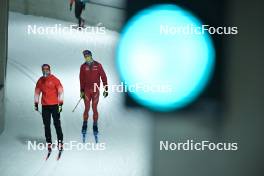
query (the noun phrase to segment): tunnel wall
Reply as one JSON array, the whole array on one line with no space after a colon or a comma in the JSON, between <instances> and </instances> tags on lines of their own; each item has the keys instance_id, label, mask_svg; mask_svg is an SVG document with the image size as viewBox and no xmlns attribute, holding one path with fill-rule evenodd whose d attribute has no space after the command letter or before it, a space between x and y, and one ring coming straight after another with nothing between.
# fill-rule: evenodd
<instances>
[{"instance_id":1,"label":"tunnel wall","mask_svg":"<svg viewBox=\"0 0 264 176\"><path fill-rule=\"evenodd\" d=\"M0 134L3 132L4 128L4 121L5 123L4 116L4 90L6 70L7 56L7 45L8 19L8 0L1 0L0 3Z\"/></svg>"},{"instance_id":2,"label":"tunnel wall","mask_svg":"<svg viewBox=\"0 0 264 176\"><path fill-rule=\"evenodd\" d=\"M237 26L239 30L239 34L235 36L223 36L225 48L224 55L227 61L225 74L225 106L223 116L223 121L213 120L217 114L198 114L196 113L157 115L155 124L155 133L153 167L153 175L158 176L166 175L205 176L211 175L218 176L245 176L250 175L259 176L263 175L263 150L264 144L263 139L264 109L263 92L264 88L263 73L264 58L263 49L263 36L262 38L264 24L263 22L264 14L262 9L264 1L254 0L250 2L235 0L227 1L226 14L227 24L231 26ZM160 141L183 142L188 139L198 142L202 140L209 140L213 142L233 142L238 143L238 151L161 151L160 150Z\"/></svg>"},{"instance_id":3,"label":"tunnel wall","mask_svg":"<svg viewBox=\"0 0 264 176\"><path fill-rule=\"evenodd\" d=\"M83 17L89 25L95 25L102 22L102 25L109 29L119 31L123 23L124 15L125 0L90 0L89 3L86 3L86 8L82 15ZM71 12L69 8L69 0L37 0L39 1L33 0L10 0L10 10L13 11L22 13L28 15L42 16L47 17L69 21L77 23L74 13L74 5Z\"/></svg>"}]
</instances>

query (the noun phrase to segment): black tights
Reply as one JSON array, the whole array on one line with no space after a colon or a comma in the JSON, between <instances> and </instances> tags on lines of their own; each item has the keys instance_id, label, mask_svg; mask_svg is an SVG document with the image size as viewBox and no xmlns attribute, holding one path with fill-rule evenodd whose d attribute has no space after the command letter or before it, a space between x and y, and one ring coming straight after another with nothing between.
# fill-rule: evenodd
<instances>
[{"instance_id":1,"label":"black tights","mask_svg":"<svg viewBox=\"0 0 264 176\"><path fill-rule=\"evenodd\" d=\"M81 17L82 12L85 7L85 4L79 0L76 0L75 3L75 15L78 20L79 27L81 27L81 26L83 19Z\"/></svg>"},{"instance_id":2,"label":"black tights","mask_svg":"<svg viewBox=\"0 0 264 176\"><path fill-rule=\"evenodd\" d=\"M45 132L46 142L48 143L52 143L51 130L50 126L51 122L51 116L53 117L53 121L57 136L57 140L62 143L63 139L63 135L61 126L60 117L60 113L58 111L58 105L51 105L49 106L42 106L42 116Z\"/></svg>"}]
</instances>

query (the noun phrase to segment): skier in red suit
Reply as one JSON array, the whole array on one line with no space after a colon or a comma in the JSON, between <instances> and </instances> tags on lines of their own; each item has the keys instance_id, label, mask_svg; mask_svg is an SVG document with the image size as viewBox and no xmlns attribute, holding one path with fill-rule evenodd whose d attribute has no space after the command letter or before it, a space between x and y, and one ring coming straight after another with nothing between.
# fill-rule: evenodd
<instances>
[{"instance_id":1,"label":"skier in red suit","mask_svg":"<svg viewBox=\"0 0 264 176\"><path fill-rule=\"evenodd\" d=\"M51 150L51 144L52 142L50 125L51 121L51 115L53 118L53 120L56 131L58 143L58 147L60 151L61 150L63 149L63 136L60 119L60 114L62 110L63 100L63 87L58 78L51 74L50 67L48 64L44 64L43 66L42 64L42 71L43 75L37 82L35 89L35 94L34 98L35 110L39 111L38 105L39 103L40 94L42 94L41 102L42 106L42 117L44 125L46 141L48 144L48 148L50 152Z\"/></svg>"},{"instance_id":2,"label":"skier in red suit","mask_svg":"<svg viewBox=\"0 0 264 176\"><path fill-rule=\"evenodd\" d=\"M87 131L87 127L88 115L90 109L90 105L92 102L93 118L93 129L94 135L98 135L98 113L97 106L99 101L99 97L100 91L99 92L100 83L100 79L102 80L104 88L103 96L106 97L108 96L108 88L107 77L102 66L99 62L93 60L91 51L87 50L86 49L83 53L85 59L85 63L81 65L79 79L80 77L80 97L84 99L85 109L83 115L83 120L82 133L85 141L85 136Z\"/></svg>"}]
</instances>

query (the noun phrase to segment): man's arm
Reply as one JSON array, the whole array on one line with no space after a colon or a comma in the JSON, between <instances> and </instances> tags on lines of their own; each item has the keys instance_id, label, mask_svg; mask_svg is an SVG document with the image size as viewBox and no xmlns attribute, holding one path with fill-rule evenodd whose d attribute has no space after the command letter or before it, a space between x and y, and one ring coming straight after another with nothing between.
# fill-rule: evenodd
<instances>
[{"instance_id":1,"label":"man's arm","mask_svg":"<svg viewBox=\"0 0 264 176\"><path fill-rule=\"evenodd\" d=\"M103 96L106 97L108 96L108 86L107 77L103 68L101 64L99 66L101 80L102 80L104 88Z\"/></svg>"},{"instance_id":2,"label":"man's arm","mask_svg":"<svg viewBox=\"0 0 264 176\"><path fill-rule=\"evenodd\" d=\"M85 87L85 74L84 69L81 65L79 77L80 81L80 91L84 91Z\"/></svg>"},{"instance_id":3,"label":"man's arm","mask_svg":"<svg viewBox=\"0 0 264 176\"><path fill-rule=\"evenodd\" d=\"M85 74L84 69L81 65L79 77L80 81L80 97L83 99L85 99L85 95L84 91L85 87Z\"/></svg>"},{"instance_id":4,"label":"man's arm","mask_svg":"<svg viewBox=\"0 0 264 176\"><path fill-rule=\"evenodd\" d=\"M56 81L55 85L58 93L58 104L59 102L58 107L58 113L61 113L62 111L63 102L64 98L64 92L63 87L59 79L54 80Z\"/></svg>"},{"instance_id":5,"label":"man's arm","mask_svg":"<svg viewBox=\"0 0 264 176\"><path fill-rule=\"evenodd\" d=\"M72 9L73 2L76 0L70 0L70 12Z\"/></svg>"},{"instance_id":6,"label":"man's arm","mask_svg":"<svg viewBox=\"0 0 264 176\"><path fill-rule=\"evenodd\" d=\"M35 89L34 98L34 102L35 110L38 111L39 98L41 93L41 90L40 81L41 83L40 79L39 79L36 85Z\"/></svg>"},{"instance_id":7,"label":"man's arm","mask_svg":"<svg viewBox=\"0 0 264 176\"><path fill-rule=\"evenodd\" d=\"M103 86L106 87L108 86L107 79L107 77L103 68L101 64L99 66L100 72L100 76L103 83Z\"/></svg>"},{"instance_id":8,"label":"man's arm","mask_svg":"<svg viewBox=\"0 0 264 176\"><path fill-rule=\"evenodd\" d=\"M70 5L72 5L75 0L70 0Z\"/></svg>"},{"instance_id":9,"label":"man's arm","mask_svg":"<svg viewBox=\"0 0 264 176\"><path fill-rule=\"evenodd\" d=\"M64 92L63 87L59 79L56 81L56 88L58 92L58 100L60 105L62 105L64 100Z\"/></svg>"}]
</instances>

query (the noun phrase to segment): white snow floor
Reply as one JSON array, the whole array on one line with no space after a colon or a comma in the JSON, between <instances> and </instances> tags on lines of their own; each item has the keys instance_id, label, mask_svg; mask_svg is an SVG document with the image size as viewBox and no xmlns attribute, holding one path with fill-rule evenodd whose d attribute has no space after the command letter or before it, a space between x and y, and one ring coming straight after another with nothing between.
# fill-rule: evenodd
<instances>
[{"instance_id":1,"label":"white snow floor","mask_svg":"<svg viewBox=\"0 0 264 176\"><path fill-rule=\"evenodd\" d=\"M99 120L100 141L106 143L106 151L65 151L60 161L56 161L57 150L55 151L47 162L44 161L46 151L28 151L26 141L31 141L44 142L44 131L40 115L33 110L33 98L35 82L41 75L40 66L44 63L49 63L52 67L52 73L61 79L65 90L65 99L61 121L64 134L64 143L73 140L81 142L80 133L82 121L83 103L77 108L75 113L71 112L79 98L79 67L83 63L82 50L87 49L92 50L96 59L103 64L105 70L108 76L109 84L115 84L119 83L118 77L115 68L114 56L115 48L119 35L117 32L109 31L104 35L88 33L84 34L77 32L75 34L61 35L27 35L27 25L32 24L47 26L58 24L66 26L72 23L41 17L37 17L10 12L9 29L8 58L8 63L6 85L6 110L5 117L6 121L4 133L0 137L0 175L7 176L64 175L63 176L71 175L85 176L89 175L96 176L146 176L150 174L151 152L151 134L152 122L149 114L142 110L125 108L123 104L123 95L119 93L110 93L109 97L105 99L101 96L99 104ZM92 128L92 120L90 117L88 126L90 135L88 141L93 143ZM53 134L53 141L57 138L52 124Z\"/></svg>"}]
</instances>

